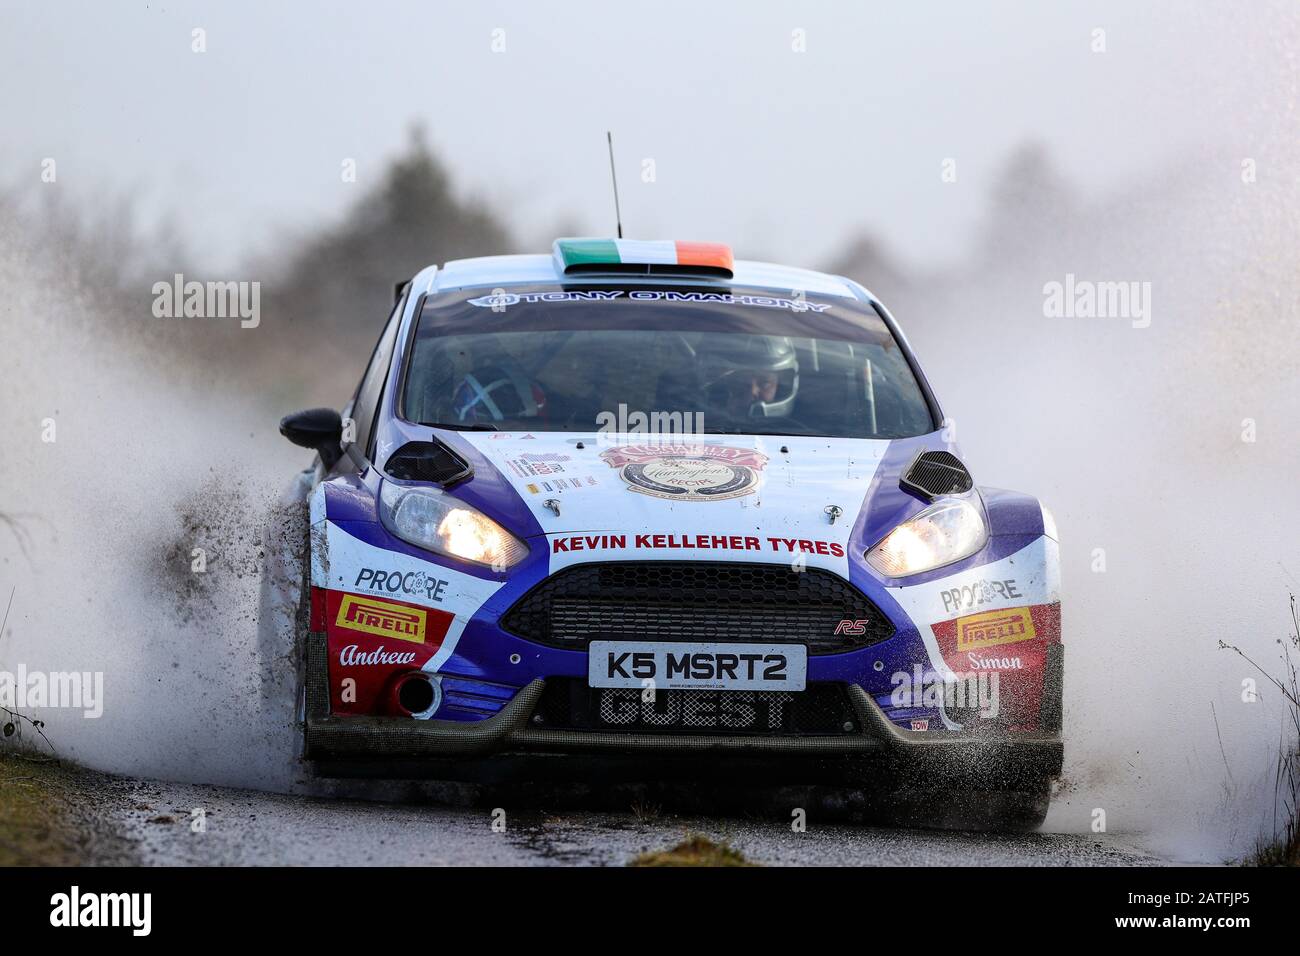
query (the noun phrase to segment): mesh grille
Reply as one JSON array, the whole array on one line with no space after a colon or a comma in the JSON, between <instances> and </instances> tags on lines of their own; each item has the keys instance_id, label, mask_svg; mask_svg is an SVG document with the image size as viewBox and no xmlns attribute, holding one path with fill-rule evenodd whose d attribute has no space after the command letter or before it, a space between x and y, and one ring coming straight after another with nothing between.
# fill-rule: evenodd
<instances>
[{"instance_id":1,"label":"mesh grille","mask_svg":"<svg viewBox=\"0 0 1300 956\"><path fill-rule=\"evenodd\" d=\"M652 701L643 701L641 689L600 689L587 687L583 680L574 678L550 679L534 713L534 724L545 728L616 732L706 735L713 734L771 736L841 735L860 731L842 685L833 683L811 683L804 692L761 691L659 690Z\"/></svg>"},{"instance_id":2,"label":"mesh grille","mask_svg":"<svg viewBox=\"0 0 1300 956\"><path fill-rule=\"evenodd\" d=\"M949 494L963 494L972 488L973 482L969 472L957 457L946 451L931 451L920 454L899 482L903 488L931 498Z\"/></svg>"},{"instance_id":3,"label":"mesh grille","mask_svg":"<svg viewBox=\"0 0 1300 956\"><path fill-rule=\"evenodd\" d=\"M562 570L527 592L501 619L502 628L519 636L553 646L581 649L592 640L617 639L656 641L717 641L806 644L811 654L840 652L873 644L892 636L894 626L863 594L846 581L823 569L792 570L789 566L717 562L632 562L579 565Z\"/></svg>"},{"instance_id":4,"label":"mesh grille","mask_svg":"<svg viewBox=\"0 0 1300 956\"><path fill-rule=\"evenodd\" d=\"M401 480L426 481L446 485L462 480L471 474L470 466L456 454L439 442L407 442L386 461L385 470L391 477Z\"/></svg>"}]
</instances>

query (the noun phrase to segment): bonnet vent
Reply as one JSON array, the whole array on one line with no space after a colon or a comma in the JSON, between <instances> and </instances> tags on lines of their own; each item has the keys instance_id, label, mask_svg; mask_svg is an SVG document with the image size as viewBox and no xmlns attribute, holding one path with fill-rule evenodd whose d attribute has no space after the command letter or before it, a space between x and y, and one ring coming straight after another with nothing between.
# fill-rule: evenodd
<instances>
[{"instance_id":1,"label":"bonnet vent","mask_svg":"<svg viewBox=\"0 0 1300 956\"><path fill-rule=\"evenodd\" d=\"M919 454L900 480L900 486L905 490L929 499L952 494L962 494L971 490L973 481L967 469L956 456L946 451L929 451Z\"/></svg>"},{"instance_id":2,"label":"bonnet vent","mask_svg":"<svg viewBox=\"0 0 1300 956\"><path fill-rule=\"evenodd\" d=\"M389 457L385 465L385 470L389 476L400 480L419 481L448 485L464 480L472 475L472 469L468 463L446 446L437 441L427 442L418 441L405 444Z\"/></svg>"}]
</instances>

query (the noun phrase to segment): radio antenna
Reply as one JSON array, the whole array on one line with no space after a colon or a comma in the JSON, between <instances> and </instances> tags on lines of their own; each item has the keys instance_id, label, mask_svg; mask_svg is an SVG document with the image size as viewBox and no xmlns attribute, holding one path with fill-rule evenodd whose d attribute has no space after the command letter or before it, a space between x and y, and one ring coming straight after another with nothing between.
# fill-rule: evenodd
<instances>
[{"instance_id":1,"label":"radio antenna","mask_svg":"<svg viewBox=\"0 0 1300 956\"><path fill-rule=\"evenodd\" d=\"M616 175L612 142L612 132L607 130L607 139L611 170L611 177L612 181L616 214L617 236L619 239L623 239L623 230L621 220L621 213Z\"/></svg>"}]
</instances>

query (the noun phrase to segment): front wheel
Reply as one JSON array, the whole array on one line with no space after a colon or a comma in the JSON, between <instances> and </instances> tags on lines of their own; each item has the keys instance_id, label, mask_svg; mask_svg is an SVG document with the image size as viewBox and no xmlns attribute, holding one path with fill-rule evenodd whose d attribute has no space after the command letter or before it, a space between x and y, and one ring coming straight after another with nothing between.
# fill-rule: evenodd
<instances>
[{"instance_id":1,"label":"front wheel","mask_svg":"<svg viewBox=\"0 0 1300 956\"><path fill-rule=\"evenodd\" d=\"M988 821L988 827L975 826L976 829L992 829L1016 832L1027 832L1039 829L1045 820L1050 806L1051 782L1046 778L1028 784L1021 789L989 791L979 794L983 799L982 813L976 815L977 824L981 818Z\"/></svg>"},{"instance_id":2,"label":"front wheel","mask_svg":"<svg viewBox=\"0 0 1300 956\"><path fill-rule=\"evenodd\" d=\"M1014 789L973 789L946 793L945 806L938 808L936 826L943 829L986 831L1027 832L1037 830L1044 822L1050 805L1051 781L1046 778L1023 782Z\"/></svg>"},{"instance_id":3,"label":"front wheel","mask_svg":"<svg viewBox=\"0 0 1300 956\"><path fill-rule=\"evenodd\" d=\"M876 790L868 798L869 815L888 825L948 830L991 832L1031 832L1042 826L1050 806L1051 780L1045 777L1018 782L1011 788L958 787L917 789L906 785L887 791Z\"/></svg>"}]
</instances>

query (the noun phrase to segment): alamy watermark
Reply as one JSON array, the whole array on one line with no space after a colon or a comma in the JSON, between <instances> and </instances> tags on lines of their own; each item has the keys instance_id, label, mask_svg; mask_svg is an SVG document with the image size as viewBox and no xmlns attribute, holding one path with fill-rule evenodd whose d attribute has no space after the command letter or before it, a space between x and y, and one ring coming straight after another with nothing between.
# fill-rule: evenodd
<instances>
[{"instance_id":1,"label":"alamy watermark","mask_svg":"<svg viewBox=\"0 0 1300 956\"><path fill-rule=\"evenodd\" d=\"M177 272L171 281L154 282L151 290L154 297L152 312L156 318L228 318L239 317L241 328L256 328L260 323L260 281L186 281L183 274Z\"/></svg>"},{"instance_id":2,"label":"alamy watermark","mask_svg":"<svg viewBox=\"0 0 1300 956\"><path fill-rule=\"evenodd\" d=\"M626 404L620 403L616 411L603 410L596 415L598 442L612 442L621 440L621 436L632 435L647 437L668 436L672 438L704 434L704 412L662 411L650 411L630 410Z\"/></svg>"},{"instance_id":3,"label":"alamy watermark","mask_svg":"<svg viewBox=\"0 0 1300 956\"><path fill-rule=\"evenodd\" d=\"M955 673L945 678L933 673L927 673L919 664L914 666L912 673L900 670L891 675L891 705L900 708L956 708L976 710L981 718L995 719L1000 711L1000 676L997 672L979 671L967 673Z\"/></svg>"},{"instance_id":4,"label":"alamy watermark","mask_svg":"<svg viewBox=\"0 0 1300 956\"><path fill-rule=\"evenodd\" d=\"M58 928L99 927L112 927L129 928L134 936L148 936L151 931L152 894L147 892L81 892L79 885L73 885L68 892L53 894L50 899L51 910L49 918L50 926Z\"/></svg>"},{"instance_id":5,"label":"alamy watermark","mask_svg":"<svg viewBox=\"0 0 1300 956\"><path fill-rule=\"evenodd\" d=\"M1052 280L1043 286L1044 303L1043 314L1049 318L1112 318L1131 319L1133 328L1145 329L1151 324L1151 283L1134 281L1107 281L1099 282L1077 279L1073 273L1067 273L1064 282Z\"/></svg>"},{"instance_id":6,"label":"alamy watermark","mask_svg":"<svg viewBox=\"0 0 1300 956\"><path fill-rule=\"evenodd\" d=\"M19 664L16 672L0 671L0 706L15 711L50 708L81 709L84 717L94 719L102 717L104 672L56 672L28 671L25 665Z\"/></svg>"}]
</instances>

